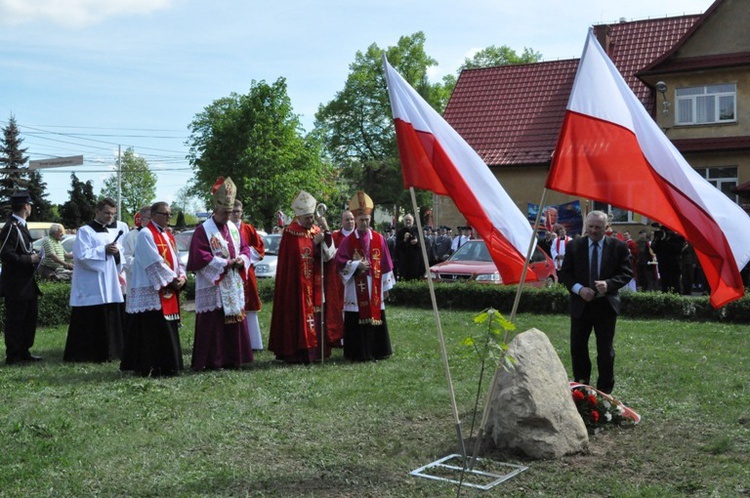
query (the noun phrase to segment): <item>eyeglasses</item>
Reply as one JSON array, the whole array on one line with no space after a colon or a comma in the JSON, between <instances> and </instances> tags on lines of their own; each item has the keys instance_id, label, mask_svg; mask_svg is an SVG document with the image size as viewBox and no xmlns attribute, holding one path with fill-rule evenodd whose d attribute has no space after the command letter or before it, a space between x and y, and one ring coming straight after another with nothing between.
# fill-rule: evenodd
<instances>
[{"instance_id":1,"label":"eyeglasses","mask_svg":"<svg viewBox=\"0 0 750 498\"><path fill-rule=\"evenodd\" d=\"M171 218L172 216L172 214L171 213L161 212L155 212L151 214L154 215L162 215L168 218Z\"/></svg>"},{"instance_id":2,"label":"eyeglasses","mask_svg":"<svg viewBox=\"0 0 750 498\"><path fill-rule=\"evenodd\" d=\"M243 210L232 210L231 212L234 214L242 214Z\"/></svg>"}]
</instances>

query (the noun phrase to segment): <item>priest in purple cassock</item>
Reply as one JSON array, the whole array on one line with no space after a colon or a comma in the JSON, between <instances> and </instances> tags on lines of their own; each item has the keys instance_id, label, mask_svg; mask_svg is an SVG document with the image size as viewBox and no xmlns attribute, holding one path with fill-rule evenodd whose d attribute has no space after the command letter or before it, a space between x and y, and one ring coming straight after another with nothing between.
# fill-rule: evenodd
<instances>
[{"instance_id":1,"label":"priest in purple cassock","mask_svg":"<svg viewBox=\"0 0 750 498\"><path fill-rule=\"evenodd\" d=\"M236 195L236 187L230 178L219 178L212 190L215 206L212 217L196 228L191 241L187 270L196 272L195 309L196 315L194 347L191 365L192 369L198 371L207 369L238 368L253 361L253 356L245 318L245 302L243 281L247 276L248 268L260 259L258 253L244 242L237 227L229 219Z\"/></svg>"}]
</instances>

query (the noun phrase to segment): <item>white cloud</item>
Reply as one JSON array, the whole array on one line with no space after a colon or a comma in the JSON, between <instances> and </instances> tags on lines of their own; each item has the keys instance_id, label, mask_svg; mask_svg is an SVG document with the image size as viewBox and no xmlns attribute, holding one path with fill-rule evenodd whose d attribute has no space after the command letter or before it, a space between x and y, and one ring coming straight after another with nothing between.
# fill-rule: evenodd
<instances>
[{"instance_id":1,"label":"white cloud","mask_svg":"<svg viewBox=\"0 0 750 498\"><path fill-rule=\"evenodd\" d=\"M48 22L70 28L79 28L96 24L108 18L124 15L140 15L167 8L172 4L173 0L30 0L0 0L0 24L11 25L19 25L40 22Z\"/></svg>"}]
</instances>

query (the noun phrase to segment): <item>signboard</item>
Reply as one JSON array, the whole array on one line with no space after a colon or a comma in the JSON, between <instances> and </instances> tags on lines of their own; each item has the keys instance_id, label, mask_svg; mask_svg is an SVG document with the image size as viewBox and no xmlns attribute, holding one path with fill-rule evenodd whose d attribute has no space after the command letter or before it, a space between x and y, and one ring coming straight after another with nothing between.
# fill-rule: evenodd
<instances>
[{"instance_id":1,"label":"signboard","mask_svg":"<svg viewBox=\"0 0 750 498\"><path fill-rule=\"evenodd\" d=\"M33 160L29 161L29 169L34 170L48 168L64 167L82 165L83 163L83 158L82 154L77 156L62 157L40 160Z\"/></svg>"}]
</instances>

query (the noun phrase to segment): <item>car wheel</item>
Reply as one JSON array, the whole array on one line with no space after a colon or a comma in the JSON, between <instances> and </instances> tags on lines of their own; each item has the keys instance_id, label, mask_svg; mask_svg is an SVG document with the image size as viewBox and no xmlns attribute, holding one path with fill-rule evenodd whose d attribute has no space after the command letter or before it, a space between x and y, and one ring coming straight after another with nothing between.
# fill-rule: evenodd
<instances>
[{"instance_id":1,"label":"car wheel","mask_svg":"<svg viewBox=\"0 0 750 498\"><path fill-rule=\"evenodd\" d=\"M547 288L553 287L555 284L556 283L553 277L552 278L551 276L546 279L545 286Z\"/></svg>"}]
</instances>

